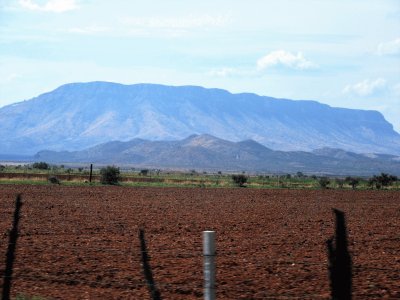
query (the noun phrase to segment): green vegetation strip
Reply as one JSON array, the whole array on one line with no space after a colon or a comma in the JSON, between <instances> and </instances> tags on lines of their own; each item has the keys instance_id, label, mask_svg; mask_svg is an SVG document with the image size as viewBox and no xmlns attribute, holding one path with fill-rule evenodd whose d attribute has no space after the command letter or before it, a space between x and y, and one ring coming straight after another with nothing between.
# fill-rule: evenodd
<instances>
[{"instance_id":1,"label":"green vegetation strip","mask_svg":"<svg viewBox=\"0 0 400 300\"><path fill-rule=\"evenodd\" d=\"M352 189L363 190L370 189L400 190L400 180L395 176L383 173L367 178L345 177L332 177L311 175L305 175L301 173L281 175L265 175L227 174L220 172L216 174L201 173L194 170L187 172L177 172L145 169L141 170L121 170L114 166L108 166L93 171L92 182L89 182L89 171L82 167L73 169L62 166L51 166L45 163L39 163L35 169L32 165L16 166L0 166L0 184L23 184L46 185L87 186L92 185L96 186L106 184L131 187L174 187L207 188L226 188L239 187L273 189Z\"/></svg>"}]
</instances>

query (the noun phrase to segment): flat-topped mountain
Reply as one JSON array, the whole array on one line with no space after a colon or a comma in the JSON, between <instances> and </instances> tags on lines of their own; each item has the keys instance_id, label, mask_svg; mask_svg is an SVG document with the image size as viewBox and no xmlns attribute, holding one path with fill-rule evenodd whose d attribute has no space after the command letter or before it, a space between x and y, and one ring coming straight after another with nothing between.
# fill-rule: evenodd
<instances>
[{"instance_id":1,"label":"flat-topped mountain","mask_svg":"<svg viewBox=\"0 0 400 300\"><path fill-rule=\"evenodd\" d=\"M114 140L127 141L137 138L153 140L173 140L182 139L190 135L206 133L233 141L251 139L271 149L289 151L299 150L310 151L324 147L335 148L361 153L368 152L400 154L400 136L379 112L339 108L335 108L313 101L297 101L271 98L248 93L232 94L222 89L209 89L193 86L183 86L179 87L150 84L126 85L104 82L66 84L51 92L43 94L35 98L0 108L0 154L33 154L42 149L57 150L77 150Z\"/></svg>"},{"instance_id":2,"label":"flat-topped mountain","mask_svg":"<svg viewBox=\"0 0 400 300\"><path fill-rule=\"evenodd\" d=\"M115 141L102 144L80 151L63 151L59 152L53 151L41 151L35 155L35 160L56 163L62 163L66 162L129 165L137 167L150 168L192 169L203 170L240 172L241 171L278 173L282 172L293 173L298 172L346 175L370 175L382 172L400 175L400 157L391 155L374 155L358 154L336 149L330 149L326 148L312 152L294 151L290 152L274 151L252 140L233 142L217 138L210 135L192 135L185 139L174 141L150 141L142 139L135 139L125 142Z\"/></svg>"}]
</instances>

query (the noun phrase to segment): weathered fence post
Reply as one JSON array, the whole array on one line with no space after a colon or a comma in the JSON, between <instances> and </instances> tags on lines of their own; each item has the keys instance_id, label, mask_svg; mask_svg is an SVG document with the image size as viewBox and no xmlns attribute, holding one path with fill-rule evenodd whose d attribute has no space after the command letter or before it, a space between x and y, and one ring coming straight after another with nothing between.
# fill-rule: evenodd
<instances>
[{"instance_id":1,"label":"weathered fence post","mask_svg":"<svg viewBox=\"0 0 400 300\"><path fill-rule=\"evenodd\" d=\"M92 178L93 164L90 165L90 170L89 183L93 182L92 181Z\"/></svg>"},{"instance_id":2,"label":"weathered fence post","mask_svg":"<svg viewBox=\"0 0 400 300\"><path fill-rule=\"evenodd\" d=\"M216 300L215 279L216 268L215 263L215 231L203 231L203 245L204 267L204 300Z\"/></svg>"}]
</instances>

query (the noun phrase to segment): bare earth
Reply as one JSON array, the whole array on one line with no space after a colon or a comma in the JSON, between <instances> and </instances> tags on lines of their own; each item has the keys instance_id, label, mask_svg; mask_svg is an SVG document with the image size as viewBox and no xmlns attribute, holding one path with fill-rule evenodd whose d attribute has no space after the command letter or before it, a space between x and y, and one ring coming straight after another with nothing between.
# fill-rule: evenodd
<instances>
[{"instance_id":1,"label":"bare earth","mask_svg":"<svg viewBox=\"0 0 400 300\"><path fill-rule=\"evenodd\" d=\"M0 185L0 278L4 277L6 254L13 217L16 194L22 193L22 206L12 286L12 296L19 294L38 295L48 299L150 299L142 269L138 228L144 228L154 277L163 299L202 299L202 230L213 230L217 231L217 299L328 299L330 295L327 268L326 240L332 236L335 227L332 207L345 211L349 234L349 245L353 261L353 299L400 299L400 192L284 190L151 188L34 186L12 185Z\"/></svg>"}]
</instances>

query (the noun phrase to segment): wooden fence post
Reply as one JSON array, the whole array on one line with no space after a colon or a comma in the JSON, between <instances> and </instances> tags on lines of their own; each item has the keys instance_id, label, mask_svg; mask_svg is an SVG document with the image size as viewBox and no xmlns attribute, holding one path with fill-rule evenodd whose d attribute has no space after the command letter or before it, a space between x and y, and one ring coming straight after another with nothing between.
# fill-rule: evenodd
<instances>
[{"instance_id":1,"label":"wooden fence post","mask_svg":"<svg viewBox=\"0 0 400 300\"><path fill-rule=\"evenodd\" d=\"M215 275L216 271L215 260L215 231L203 231L203 245L204 267L204 300L216 300L215 281Z\"/></svg>"},{"instance_id":2,"label":"wooden fence post","mask_svg":"<svg viewBox=\"0 0 400 300\"><path fill-rule=\"evenodd\" d=\"M92 181L92 178L93 164L90 165L90 170L89 183L93 182Z\"/></svg>"}]
</instances>

